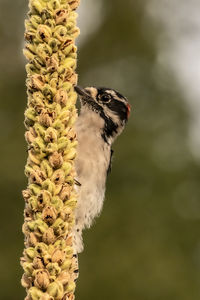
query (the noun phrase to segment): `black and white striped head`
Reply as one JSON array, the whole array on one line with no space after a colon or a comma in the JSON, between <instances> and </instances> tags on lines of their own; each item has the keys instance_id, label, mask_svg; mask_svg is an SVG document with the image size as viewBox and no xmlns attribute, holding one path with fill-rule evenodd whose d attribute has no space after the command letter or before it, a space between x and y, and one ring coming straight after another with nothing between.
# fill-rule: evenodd
<instances>
[{"instance_id":1,"label":"black and white striped head","mask_svg":"<svg viewBox=\"0 0 200 300\"><path fill-rule=\"evenodd\" d=\"M119 93L115 90L108 88L101 87L97 88L95 87L91 87L83 88L76 86L75 89L79 95L82 107L86 107L87 109L91 110L99 115L104 121L102 131L102 136L106 142L113 141L115 137L121 133L128 119L130 112L130 106L126 98Z\"/></svg>"}]
</instances>

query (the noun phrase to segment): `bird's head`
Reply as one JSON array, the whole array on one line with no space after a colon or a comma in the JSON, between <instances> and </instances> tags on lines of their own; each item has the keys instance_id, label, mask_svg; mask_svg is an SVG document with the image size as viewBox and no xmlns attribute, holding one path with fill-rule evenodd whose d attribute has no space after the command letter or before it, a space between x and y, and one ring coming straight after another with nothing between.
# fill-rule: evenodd
<instances>
[{"instance_id":1,"label":"bird's head","mask_svg":"<svg viewBox=\"0 0 200 300\"><path fill-rule=\"evenodd\" d=\"M78 86L75 86L75 90L78 94L81 102L81 109L86 110L93 111L99 117L103 120L103 127L101 128L102 132L102 136L107 143L113 141L117 135L121 133L128 119L130 112L130 106L126 98L119 93L115 90L109 88L99 87L100 88L92 87L82 88Z\"/></svg>"}]
</instances>

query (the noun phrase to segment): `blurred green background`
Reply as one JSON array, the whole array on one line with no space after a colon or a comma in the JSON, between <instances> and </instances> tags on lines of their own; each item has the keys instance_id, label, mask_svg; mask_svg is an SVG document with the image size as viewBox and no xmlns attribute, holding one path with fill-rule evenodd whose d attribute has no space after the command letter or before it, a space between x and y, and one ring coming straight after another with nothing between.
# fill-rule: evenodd
<instances>
[{"instance_id":1,"label":"blurred green background","mask_svg":"<svg viewBox=\"0 0 200 300\"><path fill-rule=\"evenodd\" d=\"M147 1L143 0L110 1L82 0L80 12L80 21L82 36L79 40L79 59L78 64L79 84L83 86L94 85L111 87L117 89L128 98L132 106L132 113L126 129L114 146L115 152L112 173L108 178L106 198L103 213L92 228L84 234L85 250L80 256L80 275L76 292L76 299L155 300L200 300L200 190L199 186L200 168L198 161L192 156L188 143L189 113L173 74L157 63L158 42L162 33L162 26L148 17L145 9ZM1 200L0 219L0 300L19 300L24 298L25 294L20 282L22 272L19 261L23 248L23 236L21 232L24 205L20 191L26 187L26 179L23 171L27 155L24 134L23 115L26 104L25 75L24 67L25 61L22 55L24 22L28 1L16 0L0 0L0 129L0 170L1 174L0 187ZM98 9L94 10L96 4Z\"/></svg>"}]
</instances>

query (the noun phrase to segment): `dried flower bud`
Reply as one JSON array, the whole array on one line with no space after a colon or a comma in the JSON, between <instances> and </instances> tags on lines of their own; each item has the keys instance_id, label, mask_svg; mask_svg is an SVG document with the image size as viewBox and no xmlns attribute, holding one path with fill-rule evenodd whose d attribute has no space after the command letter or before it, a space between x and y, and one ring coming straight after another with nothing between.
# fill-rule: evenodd
<instances>
[{"instance_id":1,"label":"dried flower bud","mask_svg":"<svg viewBox=\"0 0 200 300\"><path fill-rule=\"evenodd\" d=\"M45 136L44 138L47 143L52 143L57 141L57 133L56 129L55 129L51 127L49 127L46 131Z\"/></svg>"},{"instance_id":2,"label":"dried flower bud","mask_svg":"<svg viewBox=\"0 0 200 300\"><path fill-rule=\"evenodd\" d=\"M35 33L30 31L26 31L24 35L25 40L29 42L32 42L35 37Z\"/></svg>"},{"instance_id":3,"label":"dried flower bud","mask_svg":"<svg viewBox=\"0 0 200 300\"><path fill-rule=\"evenodd\" d=\"M69 234L66 239L66 244L67 246L71 246L73 241L73 237L72 234Z\"/></svg>"},{"instance_id":4,"label":"dried flower bud","mask_svg":"<svg viewBox=\"0 0 200 300\"><path fill-rule=\"evenodd\" d=\"M46 60L47 71L49 72L53 72L57 70L59 66L59 62L58 58L56 54L54 54L50 57L47 57Z\"/></svg>"},{"instance_id":5,"label":"dried flower bud","mask_svg":"<svg viewBox=\"0 0 200 300\"><path fill-rule=\"evenodd\" d=\"M36 36L40 41L44 41L48 43L48 42L51 37L51 33L52 35L51 29L46 25L39 25L37 31Z\"/></svg>"},{"instance_id":6,"label":"dried flower bud","mask_svg":"<svg viewBox=\"0 0 200 300\"><path fill-rule=\"evenodd\" d=\"M70 129L69 133L68 131L68 136L69 140L73 141L76 137L76 133L74 129Z\"/></svg>"},{"instance_id":7,"label":"dried flower bud","mask_svg":"<svg viewBox=\"0 0 200 300\"><path fill-rule=\"evenodd\" d=\"M68 98L67 92L65 90L61 89L59 90L58 90L54 98L54 100L55 102L60 104L61 106L65 106L67 102Z\"/></svg>"},{"instance_id":8,"label":"dried flower bud","mask_svg":"<svg viewBox=\"0 0 200 300\"><path fill-rule=\"evenodd\" d=\"M67 185L63 186L63 187L59 195L62 201L63 199L63 201L69 199L71 193L72 187L68 185Z\"/></svg>"},{"instance_id":9,"label":"dried flower bud","mask_svg":"<svg viewBox=\"0 0 200 300\"><path fill-rule=\"evenodd\" d=\"M24 273L21 279L21 283L24 288L30 288L32 285L32 277L29 277L25 274Z\"/></svg>"},{"instance_id":10,"label":"dried flower bud","mask_svg":"<svg viewBox=\"0 0 200 300\"><path fill-rule=\"evenodd\" d=\"M59 169L54 172L52 177L51 178L52 181L57 185L63 184L65 180L65 174L63 170L61 169Z\"/></svg>"},{"instance_id":11,"label":"dried flower bud","mask_svg":"<svg viewBox=\"0 0 200 300\"><path fill-rule=\"evenodd\" d=\"M51 228L48 228L44 233L42 237L43 241L47 244L49 245L50 244L54 243L56 238L54 232L55 231Z\"/></svg>"},{"instance_id":12,"label":"dried flower bud","mask_svg":"<svg viewBox=\"0 0 200 300\"><path fill-rule=\"evenodd\" d=\"M30 197L31 197L31 193L29 189L25 189L27 190L23 190L22 193L24 200L27 202Z\"/></svg>"},{"instance_id":13,"label":"dried flower bud","mask_svg":"<svg viewBox=\"0 0 200 300\"><path fill-rule=\"evenodd\" d=\"M53 224L56 219L57 215L57 212L55 208L50 206L46 206L48 207L45 207L42 213L42 217L45 222L49 224Z\"/></svg>"},{"instance_id":14,"label":"dried flower bud","mask_svg":"<svg viewBox=\"0 0 200 300\"><path fill-rule=\"evenodd\" d=\"M62 264L65 258L65 255L64 251L62 251L58 249L57 249L53 252L52 257L52 262L57 262L58 264Z\"/></svg>"},{"instance_id":15,"label":"dried flower bud","mask_svg":"<svg viewBox=\"0 0 200 300\"><path fill-rule=\"evenodd\" d=\"M59 274L59 275L57 279L59 281L64 285L65 285L69 282L70 278L70 276L69 272L63 271Z\"/></svg>"},{"instance_id":16,"label":"dried flower bud","mask_svg":"<svg viewBox=\"0 0 200 300\"><path fill-rule=\"evenodd\" d=\"M49 161L51 166L55 169L57 169L61 167L63 163L63 159L62 154L56 151L57 152L55 152L51 155L49 157Z\"/></svg>"},{"instance_id":17,"label":"dried flower bud","mask_svg":"<svg viewBox=\"0 0 200 300\"><path fill-rule=\"evenodd\" d=\"M35 286L43 290L45 290L49 285L50 284L49 275L47 271L48 270L37 270L35 274L35 278L34 282Z\"/></svg>"},{"instance_id":18,"label":"dried flower bud","mask_svg":"<svg viewBox=\"0 0 200 300\"><path fill-rule=\"evenodd\" d=\"M64 9L58 9L57 11L56 9L55 16L55 20L57 25L60 24L65 24L67 22L68 10Z\"/></svg>"},{"instance_id":19,"label":"dried flower bud","mask_svg":"<svg viewBox=\"0 0 200 300\"><path fill-rule=\"evenodd\" d=\"M38 205L38 209L41 210L45 207L45 205L51 201L51 195L48 191L44 190L42 191L41 191L37 198Z\"/></svg>"},{"instance_id":20,"label":"dried flower bud","mask_svg":"<svg viewBox=\"0 0 200 300\"><path fill-rule=\"evenodd\" d=\"M38 120L40 124L46 127L50 127L51 126L53 121L52 116L48 113L44 111L40 114L39 119L40 120Z\"/></svg>"},{"instance_id":21,"label":"dried flower bud","mask_svg":"<svg viewBox=\"0 0 200 300\"><path fill-rule=\"evenodd\" d=\"M68 300L74 300L75 298L74 294L73 293L69 293L71 294L68 294Z\"/></svg>"},{"instance_id":22,"label":"dried flower bud","mask_svg":"<svg viewBox=\"0 0 200 300\"><path fill-rule=\"evenodd\" d=\"M48 246L46 244L42 243L38 243L35 249L36 253L41 256L46 254L47 252L48 254Z\"/></svg>"},{"instance_id":23,"label":"dried flower bud","mask_svg":"<svg viewBox=\"0 0 200 300\"><path fill-rule=\"evenodd\" d=\"M44 181L46 176L45 175L43 171L42 173L42 171L38 169L39 170L32 170L30 173L29 178L31 183L35 183L41 185L43 181Z\"/></svg>"},{"instance_id":24,"label":"dried flower bud","mask_svg":"<svg viewBox=\"0 0 200 300\"><path fill-rule=\"evenodd\" d=\"M74 10L79 6L80 2L80 0L69 0L68 2L72 10Z\"/></svg>"},{"instance_id":25,"label":"dried flower bud","mask_svg":"<svg viewBox=\"0 0 200 300\"><path fill-rule=\"evenodd\" d=\"M73 74L70 76L65 78L66 81L68 81L74 85L76 85L78 80L78 75L77 74Z\"/></svg>"},{"instance_id":26,"label":"dried flower bud","mask_svg":"<svg viewBox=\"0 0 200 300\"><path fill-rule=\"evenodd\" d=\"M36 246L36 245L38 241L36 235L32 232L31 231L28 237L28 242L30 246Z\"/></svg>"},{"instance_id":27,"label":"dried flower bud","mask_svg":"<svg viewBox=\"0 0 200 300\"><path fill-rule=\"evenodd\" d=\"M54 38L57 38L61 43L64 42L67 36L67 29L66 27L62 25L57 25L59 26L56 26L54 33Z\"/></svg>"},{"instance_id":28,"label":"dried flower bud","mask_svg":"<svg viewBox=\"0 0 200 300\"><path fill-rule=\"evenodd\" d=\"M33 267L36 269L43 269L44 268L44 264L43 263L42 258L36 256L33 261Z\"/></svg>"},{"instance_id":29,"label":"dried flower bud","mask_svg":"<svg viewBox=\"0 0 200 300\"><path fill-rule=\"evenodd\" d=\"M25 140L26 138L27 143L31 144L35 139L35 135L34 137L33 134L29 131L31 130L27 131L26 130L25 136Z\"/></svg>"},{"instance_id":30,"label":"dried flower bud","mask_svg":"<svg viewBox=\"0 0 200 300\"><path fill-rule=\"evenodd\" d=\"M31 81L33 88L35 88L41 90L43 89L44 84L45 80L43 76L38 74L35 74L31 76Z\"/></svg>"}]
</instances>

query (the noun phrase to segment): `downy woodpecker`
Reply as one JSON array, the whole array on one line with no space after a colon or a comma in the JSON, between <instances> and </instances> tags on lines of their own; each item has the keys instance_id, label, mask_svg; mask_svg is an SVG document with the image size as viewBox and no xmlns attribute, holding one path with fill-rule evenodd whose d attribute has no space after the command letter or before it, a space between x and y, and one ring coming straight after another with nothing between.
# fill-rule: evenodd
<instances>
[{"instance_id":1,"label":"downy woodpecker","mask_svg":"<svg viewBox=\"0 0 200 300\"><path fill-rule=\"evenodd\" d=\"M112 144L116 138L123 130L128 119L130 111L130 106L126 98L113 89L105 88L88 87L84 89L76 86L75 89L79 96L81 104L80 114L75 125L78 143L77 156L75 163L75 167L77 175L77 182L81 184L77 184L78 196L78 201L75 213L75 223L73 235L74 237L74 247L77 254L83 251L82 230L91 226L95 217L99 215L102 209L104 198L106 179L111 167L111 160L113 151L111 148Z\"/></svg>"}]
</instances>

